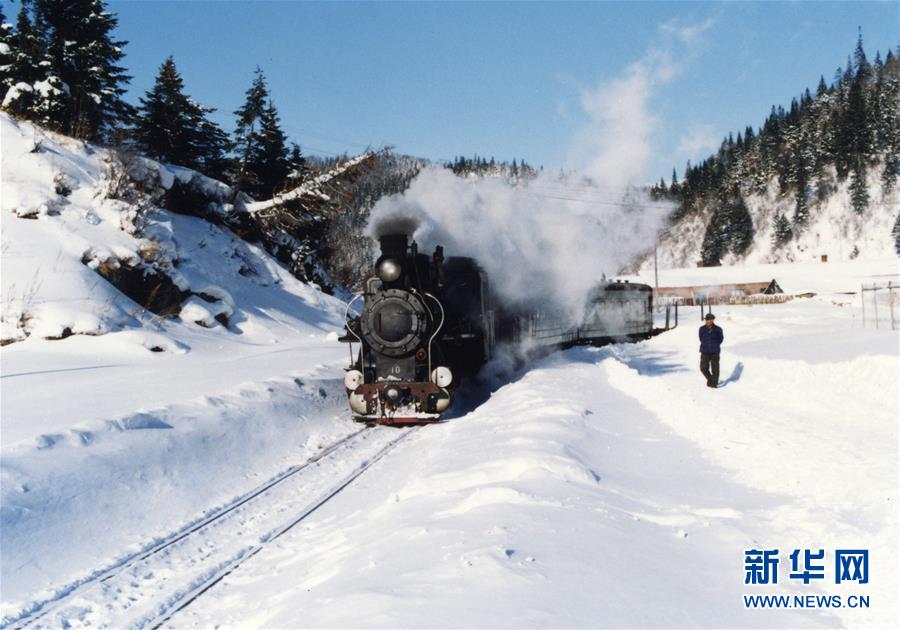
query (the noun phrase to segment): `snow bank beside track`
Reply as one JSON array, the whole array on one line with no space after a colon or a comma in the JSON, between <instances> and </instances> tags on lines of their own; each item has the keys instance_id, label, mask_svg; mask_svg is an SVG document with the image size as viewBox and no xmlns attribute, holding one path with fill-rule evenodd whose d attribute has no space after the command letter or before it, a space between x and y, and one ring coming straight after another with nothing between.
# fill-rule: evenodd
<instances>
[{"instance_id":1,"label":"snow bank beside track","mask_svg":"<svg viewBox=\"0 0 900 630\"><path fill-rule=\"evenodd\" d=\"M259 384L246 384L231 394L201 398L189 403L141 411L88 428L81 427L3 452L1 523L3 535L3 618L5 623L42 602L63 594L83 580L174 533L292 465L297 464L344 435L358 429L346 415L343 385L339 379L323 378L315 370L301 378L274 380Z\"/></svg>"},{"instance_id":2,"label":"snow bank beside track","mask_svg":"<svg viewBox=\"0 0 900 630\"><path fill-rule=\"evenodd\" d=\"M167 190L176 180L192 182L212 196L193 200L200 205L225 200L227 188L192 171L143 159L125 158L144 178L138 186L124 175L130 168L114 153L0 114L2 189L0 228L2 267L0 330L0 516L2 619L7 620L196 519L350 429L338 364L346 363L346 348L334 340L343 323L344 303L299 280L261 248L206 220L163 210ZM182 208L204 216L205 207Z\"/></svg>"}]
</instances>

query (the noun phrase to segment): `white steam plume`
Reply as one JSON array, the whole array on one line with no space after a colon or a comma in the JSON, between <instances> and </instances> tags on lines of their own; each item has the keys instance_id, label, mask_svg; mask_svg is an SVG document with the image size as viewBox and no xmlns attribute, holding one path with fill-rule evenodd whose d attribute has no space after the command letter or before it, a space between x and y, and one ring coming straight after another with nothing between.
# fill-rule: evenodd
<instances>
[{"instance_id":1,"label":"white steam plume","mask_svg":"<svg viewBox=\"0 0 900 630\"><path fill-rule=\"evenodd\" d=\"M685 24L672 20L659 25L660 40L649 48L642 58L628 65L622 74L595 87L582 89L580 103L590 122L581 128L573 141L568 160L572 167L602 186L619 187L648 181L647 167L654 151L653 141L661 123L653 113L651 101L661 87L676 78L696 55L702 43L701 35L715 23L711 18L696 24Z\"/></svg>"},{"instance_id":2,"label":"white steam plume","mask_svg":"<svg viewBox=\"0 0 900 630\"><path fill-rule=\"evenodd\" d=\"M652 247L658 230L671 210L670 206L652 201L641 193L609 194L585 185L566 185L554 176L543 174L524 185L513 187L499 178L463 179L446 169L431 168L422 171L404 194L380 199L373 209L370 221L370 235L384 234L399 221L417 221L418 227L413 235L424 252L436 245L443 245L447 256L472 256L487 271L494 291L509 305L539 305L545 309L556 308L576 319L582 317L585 295L607 275L615 274L637 254Z\"/></svg>"}]
</instances>

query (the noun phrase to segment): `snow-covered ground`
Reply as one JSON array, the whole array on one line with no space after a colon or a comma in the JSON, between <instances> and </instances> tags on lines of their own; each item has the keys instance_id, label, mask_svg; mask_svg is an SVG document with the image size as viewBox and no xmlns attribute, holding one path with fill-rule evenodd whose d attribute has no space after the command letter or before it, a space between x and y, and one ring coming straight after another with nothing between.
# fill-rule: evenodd
<instances>
[{"instance_id":1,"label":"snow-covered ground","mask_svg":"<svg viewBox=\"0 0 900 630\"><path fill-rule=\"evenodd\" d=\"M558 353L517 375L484 404L460 418L419 431L304 522L269 544L166 623L175 627L416 626L812 626L893 627L897 619L898 333L861 328L853 298L832 291L782 305L721 307L716 311L726 334L721 389L709 391L696 369L698 309L682 310L680 327L645 343ZM47 576L84 577L173 532L328 442L351 431L334 377L308 389L285 382L177 407L150 416L177 427L193 425L192 440L173 433L157 466L146 465L164 449L150 431L115 432L99 443L60 446L4 456L4 539L22 543L4 547L4 603L26 602L54 583ZM841 594L870 596L870 609L746 610L744 594ZM133 615L116 593L94 590L66 610L66 622L118 626ZM778 586L745 586L744 551L779 548L781 560ZM869 549L871 572L868 585L834 584L834 551ZM826 578L807 585L788 577L792 549L826 549ZM23 475L17 484L34 483L40 499L33 521L12 519L8 508L28 495L8 492L11 468ZM894 261L845 268L847 282L810 280L803 288L851 289L873 272L891 273ZM158 588L156 575L189 574L193 563L178 555L134 585L138 602ZM47 468L93 450L87 474L64 483ZM104 465L104 451L122 448L125 438L145 477ZM232 494L208 492L224 477ZM103 504L103 526L86 514ZM796 269L784 265L775 277L789 279ZM273 529L297 514L272 516ZM121 491L100 482L113 475ZM280 433L284 440L275 451L271 435ZM109 512L109 496L124 503ZM248 435L260 448L244 449ZM318 386L330 394L320 403ZM309 487L309 501L321 489Z\"/></svg>"},{"instance_id":2,"label":"snow-covered ground","mask_svg":"<svg viewBox=\"0 0 900 630\"><path fill-rule=\"evenodd\" d=\"M682 309L680 326L645 343L558 352L512 375L482 404L443 423L408 432L383 427L364 430L350 421L340 378L348 349L335 341L343 305L298 282L261 251L198 219L154 210L141 237L120 229L128 208L103 198L102 151L54 137L44 136L44 152L30 153L32 130L3 118L2 284L5 322L29 335L0 349L0 607L3 627L36 617L31 627L121 627L162 623L172 627L470 627L896 627L898 623L898 437L900 352L898 332L861 326L859 284L898 278L897 259L660 271L660 286L777 279L787 293L817 293L785 304L717 307L717 322L725 329L721 388L709 390L697 368L699 308ZM160 319L144 312L81 262L88 251L138 257L149 232L178 265L170 269L193 291L210 295L230 310L228 325L196 325L200 313ZM743 594L840 595L842 608L747 609ZM778 584L745 585L745 550L779 549ZM869 582L835 584L835 551L862 548L869 552ZM790 577L792 550L825 550L824 577L807 585ZM73 191L59 203L51 182L62 169ZM851 594L869 596L869 608L847 608ZM68 326L74 335L50 341Z\"/></svg>"}]
</instances>

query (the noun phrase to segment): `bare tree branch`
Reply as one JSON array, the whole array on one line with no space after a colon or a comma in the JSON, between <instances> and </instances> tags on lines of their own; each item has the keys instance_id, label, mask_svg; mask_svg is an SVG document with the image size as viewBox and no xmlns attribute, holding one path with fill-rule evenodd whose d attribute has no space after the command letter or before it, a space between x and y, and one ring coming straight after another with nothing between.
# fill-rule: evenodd
<instances>
[{"instance_id":1,"label":"bare tree branch","mask_svg":"<svg viewBox=\"0 0 900 630\"><path fill-rule=\"evenodd\" d=\"M281 205L289 201L298 200L304 197L314 197L326 202L331 199L322 189L326 184L360 164L374 157L375 153L369 152L350 159L338 165L326 172L313 178L297 187L289 191L280 194L268 200L249 203L244 206L245 210L253 214Z\"/></svg>"}]
</instances>

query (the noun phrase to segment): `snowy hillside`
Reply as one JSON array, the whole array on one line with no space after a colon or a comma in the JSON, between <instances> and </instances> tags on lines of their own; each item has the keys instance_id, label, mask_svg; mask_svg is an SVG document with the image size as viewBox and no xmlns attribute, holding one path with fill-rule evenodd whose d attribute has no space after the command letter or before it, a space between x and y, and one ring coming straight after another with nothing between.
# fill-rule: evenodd
<instances>
[{"instance_id":1,"label":"snowy hillside","mask_svg":"<svg viewBox=\"0 0 900 630\"><path fill-rule=\"evenodd\" d=\"M277 310L290 312L298 321L320 317L324 310L336 315L341 311L338 302L299 282L261 250L235 237L229 231L198 219L162 210L153 203L177 182L191 182L208 190L210 199L227 197L230 189L195 172L134 157L127 167L106 151L14 121L4 114L1 118L3 147L3 262L4 266L3 343L10 343L31 337L45 340L77 335L111 335L108 344L158 346L162 351L181 352L191 348L181 337L213 328L212 338L275 339L286 324L273 314ZM133 186L128 183L125 168L142 178ZM125 297L107 279L134 298Z\"/></svg>"},{"instance_id":2,"label":"snowy hillside","mask_svg":"<svg viewBox=\"0 0 900 630\"><path fill-rule=\"evenodd\" d=\"M868 176L869 206L863 214L853 212L850 195L850 180L845 181L823 202L809 207L809 223L793 239L780 246L773 245L775 219L781 215L792 216L795 202L793 195L779 195L777 183L773 177L765 194L748 194L744 199L753 222L754 237L750 246L741 257L729 253L722 261L724 265L750 263L801 262L819 261L823 255L832 261L887 258L896 255L893 231L897 214L900 210L900 188L895 187L889 195L882 195L881 175L883 167L870 170ZM674 224L661 238L658 253L659 266L663 268L691 267L702 259L701 249L714 204L708 203ZM653 270L651 257L641 262L642 271Z\"/></svg>"}]
</instances>

